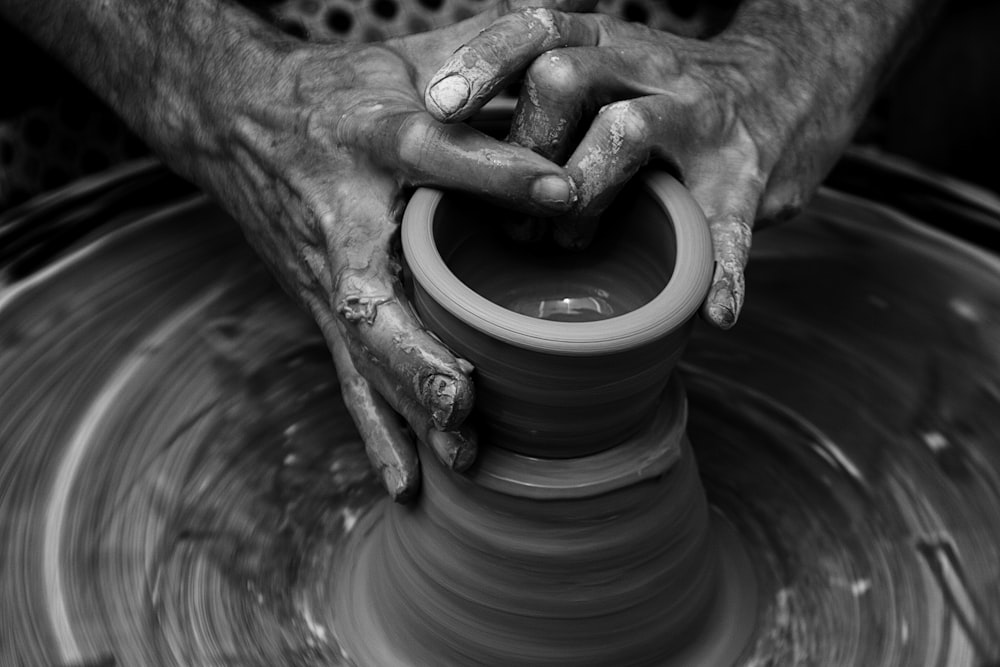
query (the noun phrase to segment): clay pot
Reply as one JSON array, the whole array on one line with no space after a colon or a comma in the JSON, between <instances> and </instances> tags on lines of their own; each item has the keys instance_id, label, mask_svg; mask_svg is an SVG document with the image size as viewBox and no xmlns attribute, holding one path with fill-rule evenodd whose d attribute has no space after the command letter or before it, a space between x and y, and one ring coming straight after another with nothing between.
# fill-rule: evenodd
<instances>
[{"instance_id":1,"label":"clay pot","mask_svg":"<svg viewBox=\"0 0 1000 667\"><path fill-rule=\"evenodd\" d=\"M432 456L422 454L423 485L420 497L410 506L390 505L343 561L352 565L340 574L344 603L337 609L344 651L363 665L452 664L547 665L659 664L689 647L714 612L720 568L705 497L685 433L687 410L681 381L671 374L711 279L711 240L701 211L676 180L653 171L626 190L608 210L592 247L583 253L521 247L503 238L503 213L470 198L424 190L414 195L403 221L403 249L413 273L415 305L425 325L456 352L474 363L481 446L476 464L463 475L446 469Z\"/></svg>"},{"instance_id":2,"label":"clay pot","mask_svg":"<svg viewBox=\"0 0 1000 667\"><path fill-rule=\"evenodd\" d=\"M687 339L690 322L708 290L712 268L711 240L702 212L684 188L667 173L651 171L634 180L605 213L596 239L585 252L530 248L507 240L501 222L512 214L475 199L428 189L417 190L404 214L402 237L404 253L414 278L414 303L423 323L458 354L476 365L477 424L483 440L530 456L563 458L583 456L615 446L637 431L653 411Z\"/></svg>"},{"instance_id":3,"label":"clay pot","mask_svg":"<svg viewBox=\"0 0 1000 667\"><path fill-rule=\"evenodd\" d=\"M448 471L427 451L423 457L424 485L419 501L411 505L387 504L382 519L360 527L365 537L345 559L351 566L340 574L337 608L343 649L360 665L658 665L688 647L699 635L717 602L718 558L709 524L708 507L684 430L687 414L682 387L674 380L659 400L669 409L650 426L643 440L579 459L534 459L496 448L485 449L479 465L467 476ZM639 447L662 453L657 473L647 477Z\"/></svg>"}]
</instances>

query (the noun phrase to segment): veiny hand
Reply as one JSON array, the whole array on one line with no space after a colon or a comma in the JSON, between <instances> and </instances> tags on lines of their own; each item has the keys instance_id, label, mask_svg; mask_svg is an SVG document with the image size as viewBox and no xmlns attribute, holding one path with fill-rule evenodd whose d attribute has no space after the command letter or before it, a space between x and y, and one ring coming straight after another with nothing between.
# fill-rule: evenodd
<instances>
[{"instance_id":1,"label":"veiny hand","mask_svg":"<svg viewBox=\"0 0 1000 667\"><path fill-rule=\"evenodd\" d=\"M569 214L553 222L554 240L570 248L590 242L598 215L639 168L652 158L664 159L675 168L706 214L714 240L716 266L712 286L702 311L711 323L726 329L735 323L744 300L744 277L755 219L784 219L800 209L832 165L862 117L876 71L855 60L797 53L801 46L749 35L735 28L708 41L683 38L598 14L572 14L546 9L525 9L503 16L455 53L432 78L424 96L428 110L440 121L453 122L464 119L527 68L509 139L563 165L573 179L578 195ZM793 20L782 26L780 15L776 20L790 42L807 40ZM516 234L530 238L538 228L530 222ZM857 36L843 38L852 49Z\"/></svg>"},{"instance_id":2,"label":"veiny hand","mask_svg":"<svg viewBox=\"0 0 1000 667\"><path fill-rule=\"evenodd\" d=\"M319 324L333 352L345 400L368 447L369 456L392 497L401 500L412 496L419 484L419 466L413 441L395 413L399 413L447 466L458 470L469 466L476 454L475 436L461 424L473 404L470 363L457 358L422 328L402 293L394 242L408 194L414 186L429 185L475 192L538 216L568 211L573 193L564 171L532 151L493 140L462 124L441 124L426 113L420 93L429 76L462 41L471 37L496 14L439 31L370 46L292 43L273 35L240 44L242 60L218 72L204 94L187 97L196 101L202 137L192 155L178 154L176 146L161 145L159 150L217 198L241 223L247 236L288 291L305 305ZM177 117L192 117L186 108Z\"/></svg>"}]
</instances>

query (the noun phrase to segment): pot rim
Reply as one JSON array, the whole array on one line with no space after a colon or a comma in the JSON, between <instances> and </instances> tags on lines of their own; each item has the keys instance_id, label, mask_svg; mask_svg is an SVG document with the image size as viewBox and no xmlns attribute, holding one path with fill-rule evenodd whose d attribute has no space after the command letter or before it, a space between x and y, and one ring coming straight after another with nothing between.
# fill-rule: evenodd
<instances>
[{"instance_id":1,"label":"pot rim","mask_svg":"<svg viewBox=\"0 0 1000 667\"><path fill-rule=\"evenodd\" d=\"M435 243L433 231L434 215L444 193L430 188L420 188L412 196L403 216L402 229L403 251L416 282L449 313L467 325L496 339L521 348L552 354L589 355L615 353L639 347L681 328L696 312L708 292L713 270L712 240L703 212L685 187L673 177L663 171L647 171L640 174L641 184L660 206L673 226L676 243L675 266L668 283L653 299L636 310L609 319L586 322L565 322L540 319L514 312L492 302L461 282L447 266Z\"/></svg>"}]
</instances>

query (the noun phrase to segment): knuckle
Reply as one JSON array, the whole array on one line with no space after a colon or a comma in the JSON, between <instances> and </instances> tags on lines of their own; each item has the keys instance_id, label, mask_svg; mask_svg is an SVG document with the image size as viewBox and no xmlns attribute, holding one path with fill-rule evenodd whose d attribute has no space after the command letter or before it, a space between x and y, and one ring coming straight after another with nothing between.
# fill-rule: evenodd
<instances>
[{"instance_id":1,"label":"knuckle","mask_svg":"<svg viewBox=\"0 0 1000 667\"><path fill-rule=\"evenodd\" d=\"M433 148L435 144L441 144L438 140L439 131L435 130L428 119L419 114L411 114L401 122L395 136L395 142L398 161L398 167L407 168L412 165L419 164L423 161L428 150Z\"/></svg>"},{"instance_id":2,"label":"knuckle","mask_svg":"<svg viewBox=\"0 0 1000 667\"><path fill-rule=\"evenodd\" d=\"M566 97L575 96L579 94L584 83L583 77L577 64L573 59L565 54L554 53L550 52L535 60L529 68L528 77L540 91L544 91L547 96Z\"/></svg>"},{"instance_id":3,"label":"knuckle","mask_svg":"<svg viewBox=\"0 0 1000 667\"><path fill-rule=\"evenodd\" d=\"M357 370L352 358L348 368L339 368L340 372L339 379L341 388L341 392L348 407L356 409L366 409L371 400L371 384Z\"/></svg>"},{"instance_id":4,"label":"knuckle","mask_svg":"<svg viewBox=\"0 0 1000 667\"><path fill-rule=\"evenodd\" d=\"M394 301L395 297L391 290L381 289L377 281L373 281L370 272L346 269L337 274L334 290L334 303L337 314L344 323L357 325L363 323L370 325L374 324L378 315L379 308Z\"/></svg>"},{"instance_id":5,"label":"knuckle","mask_svg":"<svg viewBox=\"0 0 1000 667\"><path fill-rule=\"evenodd\" d=\"M489 29L480 34L481 43L491 51L501 56L509 52L512 42L523 44L530 44L533 48L545 50L559 45L561 38L560 20L555 11L545 7L523 7L503 16Z\"/></svg>"},{"instance_id":6,"label":"knuckle","mask_svg":"<svg viewBox=\"0 0 1000 667\"><path fill-rule=\"evenodd\" d=\"M381 118L375 111L378 107L378 102L360 98L340 109L339 115L332 121L327 111L311 115L306 126L308 138L318 143L329 143L331 135L337 146L357 147L368 144L379 136ZM332 126L333 132L329 131Z\"/></svg>"},{"instance_id":7,"label":"knuckle","mask_svg":"<svg viewBox=\"0 0 1000 667\"><path fill-rule=\"evenodd\" d=\"M545 37L549 40L557 40L559 36L559 29L555 13L552 9L545 7L532 7L521 9L516 13L522 23L524 23L526 28L531 31L540 30L544 31Z\"/></svg>"},{"instance_id":8,"label":"knuckle","mask_svg":"<svg viewBox=\"0 0 1000 667\"><path fill-rule=\"evenodd\" d=\"M359 271L346 268L338 272L335 278L334 287L334 297L338 302L359 298L365 294L367 282L364 275Z\"/></svg>"},{"instance_id":9,"label":"knuckle","mask_svg":"<svg viewBox=\"0 0 1000 667\"><path fill-rule=\"evenodd\" d=\"M648 138L654 130L654 124L648 114L639 105L632 101L620 101L604 106L601 111L601 117L607 126L613 141L633 145L642 145L648 142Z\"/></svg>"},{"instance_id":10,"label":"knuckle","mask_svg":"<svg viewBox=\"0 0 1000 667\"><path fill-rule=\"evenodd\" d=\"M748 253L752 243L753 225L749 220L733 217L729 217L710 225L713 231L714 242L717 258L723 265L730 269L741 268L746 262Z\"/></svg>"}]
</instances>

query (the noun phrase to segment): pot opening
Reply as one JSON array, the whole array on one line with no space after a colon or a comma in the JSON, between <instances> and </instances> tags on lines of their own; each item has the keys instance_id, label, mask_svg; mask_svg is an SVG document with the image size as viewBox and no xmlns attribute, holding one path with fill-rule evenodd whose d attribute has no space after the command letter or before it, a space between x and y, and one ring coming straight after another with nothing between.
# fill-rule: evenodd
<instances>
[{"instance_id":1,"label":"pot opening","mask_svg":"<svg viewBox=\"0 0 1000 667\"><path fill-rule=\"evenodd\" d=\"M579 251L560 249L552 241L536 244L520 243L510 240L503 230L503 223L519 215L468 196L450 194L441 200L434 219L434 238L444 262L457 278L484 298L508 310L539 319L568 322L585 322L609 319L637 310L651 301L665 288L673 273L677 245L672 222L663 207L637 179L623 191L601 217L597 235L586 249Z\"/></svg>"}]
</instances>

